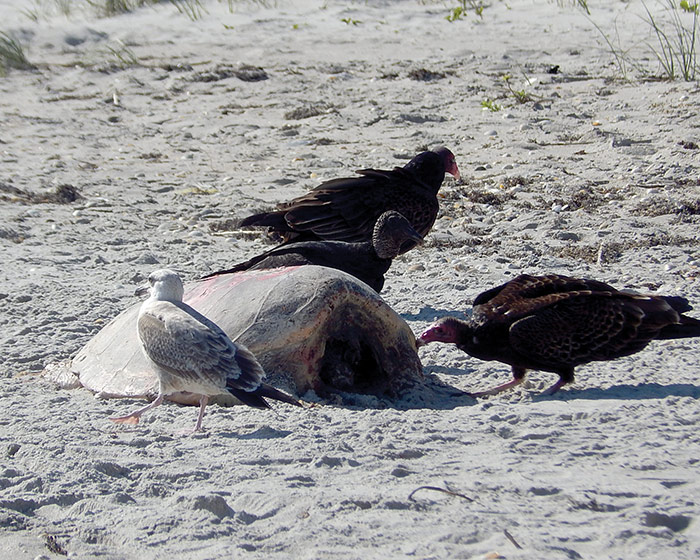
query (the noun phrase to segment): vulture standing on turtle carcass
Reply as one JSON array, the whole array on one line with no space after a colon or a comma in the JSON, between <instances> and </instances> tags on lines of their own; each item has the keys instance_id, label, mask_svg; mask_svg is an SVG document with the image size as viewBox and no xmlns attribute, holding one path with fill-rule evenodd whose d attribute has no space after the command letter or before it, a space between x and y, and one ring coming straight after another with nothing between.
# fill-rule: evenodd
<instances>
[{"instance_id":1,"label":"vulture standing on turtle carcass","mask_svg":"<svg viewBox=\"0 0 700 560\"><path fill-rule=\"evenodd\" d=\"M288 202L280 204L278 210L249 216L241 220L241 226L265 226L284 237L286 241L319 239L352 242L370 241L375 223L381 214L389 210L395 210L404 216L423 239L432 227L438 212L437 194L447 172L458 179L460 175L454 156L448 148L441 147L434 150L420 153L412 159L403 167L397 167L390 171L370 169L358 170L359 177L333 179L323 183L306 194Z\"/></svg>"},{"instance_id":2,"label":"vulture standing on turtle carcass","mask_svg":"<svg viewBox=\"0 0 700 560\"><path fill-rule=\"evenodd\" d=\"M317 265L342 270L364 282L379 293L384 286L384 275L390 267L394 258L403 253L405 248L421 242L422 238L413 228L405 217L395 211L383 212L375 224L371 241L359 242L329 241L318 240L285 243L232 268L207 275L203 278L247 270L259 270L290 266Z\"/></svg>"},{"instance_id":3,"label":"vulture standing on turtle carcass","mask_svg":"<svg viewBox=\"0 0 700 560\"><path fill-rule=\"evenodd\" d=\"M474 357L484 360L497 360L512 366L513 380L490 390L471 394L475 396L493 395L522 382L527 369L535 369L557 373L561 378L544 393L553 394L564 385L574 381L574 367L593 361L603 361L633 354L643 349L652 339L670 339L700 336L700 321L682 314L692 308L683 297L643 295L618 290L602 282L556 275L539 276L521 275L502 285L482 293L475 299L471 318L467 321L452 317L444 317L425 330L417 339L418 347L434 341L455 343L457 347Z\"/></svg>"}]
</instances>

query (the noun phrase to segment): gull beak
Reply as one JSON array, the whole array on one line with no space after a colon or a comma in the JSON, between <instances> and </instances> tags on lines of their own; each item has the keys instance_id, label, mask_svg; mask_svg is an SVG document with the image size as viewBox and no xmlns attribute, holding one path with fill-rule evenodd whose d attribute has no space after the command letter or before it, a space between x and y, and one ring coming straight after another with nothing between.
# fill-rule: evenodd
<instances>
[{"instance_id":1,"label":"gull beak","mask_svg":"<svg viewBox=\"0 0 700 560\"><path fill-rule=\"evenodd\" d=\"M134 296L141 297L148 296L150 292L150 286L148 285L143 285L138 287L137 287L134 292Z\"/></svg>"}]
</instances>

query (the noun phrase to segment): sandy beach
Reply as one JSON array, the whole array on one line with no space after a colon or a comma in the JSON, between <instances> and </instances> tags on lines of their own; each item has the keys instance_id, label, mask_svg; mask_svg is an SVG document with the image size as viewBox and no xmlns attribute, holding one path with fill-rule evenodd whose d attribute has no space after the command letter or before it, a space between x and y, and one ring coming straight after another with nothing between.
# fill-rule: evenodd
<instances>
[{"instance_id":1,"label":"sandy beach","mask_svg":"<svg viewBox=\"0 0 700 560\"><path fill-rule=\"evenodd\" d=\"M666 80L654 54L656 37L640 1L589 4L590 18L575 3L520 0L487 4L480 16L470 10L454 22L446 19L460 2L382 1L232 2L203 1L195 22L166 2L103 18L79 1L67 17L55 3L0 0L1 30L19 39L34 70L9 69L0 80L0 391L0 549L7 558L209 559L216 558L694 559L700 557L700 383L700 339L656 341L635 356L578 367L576 382L551 397L539 395L557 376L533 371L521 387L490 398L450 397L438 389L416 399L320 399L315 395L298 395L315 406L299 409L275 403L274 411L210 406L203 434L178 435L195 421L196 409L166 403L133 427L116 426L107 419L140 406L135 400L99 399L84 388L60 389L41 374L48 365L69 361L108 321L139 301L134 292L156 268L173 268L188 282L273 247L263 232L240 232L236 221L357 169L398 167L423 150L444 144L454 152L463 178L447 177L440 192L441 214L423 245L395 259L381 296L418 333L441 315L466 315L475 296L522 273L591 277L628 290L687 297L700 319L700 134L698 81ZM511 379L505 364L477 361L450 345L432 344L418 350L427 380L464 391L483 390ZM595 23L629 54L621 67ZM661 18L665 3L649 5Z\"/></svg>"}]
</instances>

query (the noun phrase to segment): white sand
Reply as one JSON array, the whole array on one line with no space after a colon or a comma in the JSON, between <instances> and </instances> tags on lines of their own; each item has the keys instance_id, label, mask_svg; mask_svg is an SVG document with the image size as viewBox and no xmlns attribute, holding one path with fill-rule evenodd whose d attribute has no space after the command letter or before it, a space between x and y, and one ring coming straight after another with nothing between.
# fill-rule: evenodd
<instances>
[{"instance_id":1,"label":"white sand","mask_svg":"<svg viewBox=\"0 0 700 560\"><path fill-rule=\"evenodd\" d=\"M137 300L132 292L154 268L173 267L187 279L250 257L270 245L261 237L220 234L211 227L299 194L323 180L352 173L355 168L399 166L426 146L445 144L455 152L465 183L445 182L442 214L425 246L395 261L383 296L418 332L439 315L465 312L476 294L521 272L584 275L632 289L687 296L700 310L699 149L697 83L621 80L613 58L589 22L572 5L530 0L499 2L454 24L445 20L450 4L407 1L238 3L232 15L224 3L204 2L209 14L193 23L167 3L115 18L52 15L33 22L19 12L27 2L2 0L0 29L23 37L37 73L14 71L0 81L0 330L2 417L0 424L0 549L7 558L61 557L46 546L47 535L73 558L496 558L616 558L700 558L700 435L700 340L658 342L633 357L579 368L577 383L551 398L537 396L556 377L535 371L523 387L487 400L435 398L431 408L407 409L404 403L377 402L375 407L328 405L302 410L277 405L276 412L210 407L202 436L180 437L173 432L190 426L195 409L162 405L134 428L114 427L107 418L134 408L134 401L100 401L84 389L60 392L36 376L46 364L71 357L107 321ZM426 373L463 390L485 389L510 378L506 365L478 362L449 346L432 345L420 350ZM595 20L611 33L617 14L622 41L635 41L641 64L657 70L645 44L652 39L637 2L591 5ZM61 184L74 185L85 198L71 204L31 203L13 189L52 193ZM263 68L269 79L249 83L225 74L245 64ZM509 72L513 86L539 100L519 105L500 78ZM422 485L448 487L477 501L425 490L408 495ZM317 116L293 121L284 114L309 106L320 110ZM141 63L122 70L110 48ZM409 74L424 69L445 77L421 82ZM503 107L499 112L482 111L480 102L490 97Z\"/></svg>"}]
</instances>

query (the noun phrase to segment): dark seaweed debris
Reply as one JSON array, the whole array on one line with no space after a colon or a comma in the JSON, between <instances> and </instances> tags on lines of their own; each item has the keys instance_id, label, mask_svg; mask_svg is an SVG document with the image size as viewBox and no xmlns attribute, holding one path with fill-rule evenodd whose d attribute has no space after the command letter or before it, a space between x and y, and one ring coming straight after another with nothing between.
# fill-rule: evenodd
<instances>
[{"instance_id":1,"label":"dark seaweed debris","mask_svg":"<svg viewBox=\"0 0 700 560\"><path fill-rule=\"evenodd\" d=\"M40 193L35 193L4 183L0 183L0 201L21 202L36 204L44 203L69 204L83 198L79 191L75 186L68 184L63 184L59 185L52 191Z\"/></svg>"},{"instance_id":2,"label":"dark seaweed debris","mask_svg":"<svg viewBox=\"0 0 700 560\"><path fill-rule=\"evenodd\" d=\"M679 201L672 201L666 198L659 197L646 201L642 204L637 205L634 212L638 215L653 217L674 214L684 218L692 216L700 215L700 198L694 199L687 199Z\"/></svg>"},{"instance_id":3,"label":"dark seaweed debris","mask_svg":"<svg viewBox=\"0 0 700 560\"><path fill-rule=\"evenodd\" d=\"M237 68L225 65L218 65L212 69L195 73L191 78L192 81L199 82L213 82L235 77L243 81L249 82L253 82L265 80L269 77L263 68L249 65L242 65Z\"/></svg>"},{"instance_id":4,"label":"dark seaweed debris","mask_svg":"<svg viewBox=\"0 0 700 560\"><path fill-rule=\"evenodd\" d=\"M671 246L676 247L693 246L697 243L697 239L662 233L656 233L640 239L635 239L618 242L608 242L597 245L569 245L552 249L553 255L563 258L568 258L590 263L603 262L607 263L616 262L622 257L625 252L659 246Z\"/></svg>"},{"instance_id":5,"label":"dark seaweed debris","mask_svg":"<svg viewBox=\"0 0 700 560\"><path fill-rule=\"evenodd\" d=\"M313 104L305 105L289 111L284 114L284 118L287 120L300 120L324 114L334 107L325 103Z\"/></svg>"},{"instance_id":6,"label":"dark seaweed debris","mask_svg":"<svg viewBox=\"0 0 700 560\"><path fill-rule=\"evenodd\" d=\"M408 74L408 77L413 80L420 81L433 81L445 78L446 74L442 72L428 70L423 68L411 70Z\"/></svg>"}]
</instances>

